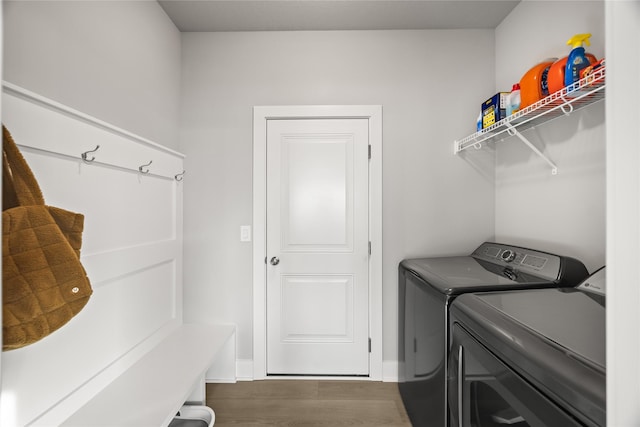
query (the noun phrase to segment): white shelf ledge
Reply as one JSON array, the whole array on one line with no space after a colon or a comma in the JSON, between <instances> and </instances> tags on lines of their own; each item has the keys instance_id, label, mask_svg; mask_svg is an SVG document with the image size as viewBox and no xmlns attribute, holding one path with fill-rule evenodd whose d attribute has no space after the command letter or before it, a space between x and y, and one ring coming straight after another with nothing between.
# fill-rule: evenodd
<instances>
[{"instance_id":1,"label":"white shelf ledge","mask_svg":"<svg viewBox=\"0 0 640 427\"><path fill-rule=\"evenodd\" d=\"M235 326L221 325L184 324L140 359L124 373L103 389L61 425L66 426L116 426L120 427L167 426L194 389L215 360L218 353L235 333Z\"/></svg>"}]
</instances>

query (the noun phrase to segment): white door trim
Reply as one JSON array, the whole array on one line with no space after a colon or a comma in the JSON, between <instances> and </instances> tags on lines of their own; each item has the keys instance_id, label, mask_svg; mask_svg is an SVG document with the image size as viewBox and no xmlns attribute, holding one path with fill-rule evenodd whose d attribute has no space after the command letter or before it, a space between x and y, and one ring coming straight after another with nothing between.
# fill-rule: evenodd
<instances>
[{"instance_id":1,"label":"white door trim","mask_svg":"<svg viewBox=\"0 0 640 427\"><path fill-rule=\"evenodd\" d=\"M372 341L370 357L369 379L382 381L382 196L382 106L368 106L262 106L254 107L253 128L253 288L253 379L257 380L266 378L266 283L265 269L266 249L266 143L267 120L310 118L364 118L369 120L369 134L372 156L369 166L369 210L370 214L369 231L372 246L369 276L369 327Z\"/></svg>"}]
</instances>

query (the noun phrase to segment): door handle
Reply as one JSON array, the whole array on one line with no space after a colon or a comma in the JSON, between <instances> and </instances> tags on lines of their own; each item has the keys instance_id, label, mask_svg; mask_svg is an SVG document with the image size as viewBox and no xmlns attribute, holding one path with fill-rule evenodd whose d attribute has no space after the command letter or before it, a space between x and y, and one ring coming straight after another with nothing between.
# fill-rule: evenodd
<instances>
[{"instance_id":1,"label":"door handle","mask_svg":"<svg viewBox=\"0 0 640 427\"><path fill-rule=\"evenodd\" d=\"M270 264L274 266L278 265L280 261L279 258L278 258L274 256L274 257L271 258L270 263Z\"/></svg>"}]
</instances>

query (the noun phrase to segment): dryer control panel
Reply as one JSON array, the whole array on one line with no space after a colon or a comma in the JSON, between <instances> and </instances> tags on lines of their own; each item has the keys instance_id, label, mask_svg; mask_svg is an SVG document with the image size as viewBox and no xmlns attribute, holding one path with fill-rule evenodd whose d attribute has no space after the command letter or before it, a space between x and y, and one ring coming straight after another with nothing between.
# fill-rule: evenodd
<instances>
[{"instance_id":1,"label":"dryer control panel","mask_svg":"<svg viewBox=\"0 0 640 427\"><path fill-rule=\"evenodd\" d=\"M529 273L538 277L553 281L558 281L562 272L562 257L555 255L526 248L489 242L485 242L472 253L472 257L503 266L508 271Z\"/></svg>"}]
</instances>

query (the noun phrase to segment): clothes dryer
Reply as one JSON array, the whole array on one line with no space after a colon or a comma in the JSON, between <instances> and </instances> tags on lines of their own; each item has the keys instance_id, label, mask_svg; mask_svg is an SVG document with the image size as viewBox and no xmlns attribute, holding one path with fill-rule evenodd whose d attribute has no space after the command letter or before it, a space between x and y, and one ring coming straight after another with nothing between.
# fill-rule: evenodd
<instances>
[{"instance_id":1,"label":"clothes dryer","mask_svg":"<svg viewBox=\"0 0 640 427\"><path fill-rule=\"evenodd\" d=\"M497 243L485 242L469 255L410 259L402 261L399 266L399 389L405 407L414 427L448 427L447 386L446 375L450 342L449 319L449 307L458 296L467 293L519 289L550 288L575 286L588 275L585 266L576 259L525 248Z\"/></svg>"},{"instance_id":2,"label":"clothes dryer","mask_svg":"<svg viewBox=\"0 0 640 427\"><path fill-rule=\"evenodd\" d=\"M606 315L605 272L603 267L576 288L543 289L463 295L452 304L451 311L452 346L449 358L449 379L448 396L452 427L494 427L508 425L519 427L580 426L601 427L606 425L606 364L605 319Z\"/></svg>"}]
</instances>

